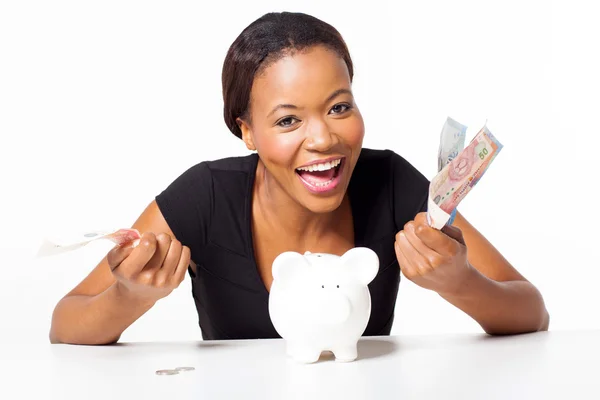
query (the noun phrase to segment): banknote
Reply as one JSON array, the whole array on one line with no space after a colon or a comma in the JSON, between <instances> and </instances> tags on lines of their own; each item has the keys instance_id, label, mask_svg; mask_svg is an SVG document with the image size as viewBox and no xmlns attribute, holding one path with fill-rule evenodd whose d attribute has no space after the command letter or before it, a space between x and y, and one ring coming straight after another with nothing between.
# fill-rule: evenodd
<instances>
[{"instance_id":1,"label":"banknote","mask_svg":"<svg viewBox=\"0 0 600 400\"><path fill-rule=\"evenodd\" d=\"M440 143L438 153L438 173L459 154L463 150L465 141L467 126L463 125L450 117L447 117L440 135ZM453 222L457 211L455 208L452 212L446 224L450 226Z\"/></svg>"},{"instance_id":2,"label":"banknote","mask_svg":"<svg viewBox=\"0 0 600 400\"><path fill-rule=\"evenodd\" d=\"M37 253L37 257L43 257L60 254L81 248L93 241L103 239L111 241L117 245L121 245L135 241L141 237L139 231L135 229L120 229L109 231L90 231L78 234L70 235L59 235L45 238Z\"/></svg>"},{"instance_id":3,"label":"banknote","mask_svg":"<svg viewBox=\"0 0 600 400\"><path fill-rule=\"evenodd\" d=\"M440 143L438 153L438 172L440 171L460 153L464 148L467 126L461 124L455 120L447 116L447 119L442 129L440 136Z\"/></svg>"},{"instance_id":4,"label":"banknote","mask_svg":"<svg viewBox=\"0 0 600 400\"><path fill-rule=\"evenodd\" d=\"M429 189L428 209L427 216L429 225L440 230L448 221L455 211L457 206L479 181L497 155L503 147L485 125L469 144L455 157L432 179Z\"/></svg>"}]
</instances>

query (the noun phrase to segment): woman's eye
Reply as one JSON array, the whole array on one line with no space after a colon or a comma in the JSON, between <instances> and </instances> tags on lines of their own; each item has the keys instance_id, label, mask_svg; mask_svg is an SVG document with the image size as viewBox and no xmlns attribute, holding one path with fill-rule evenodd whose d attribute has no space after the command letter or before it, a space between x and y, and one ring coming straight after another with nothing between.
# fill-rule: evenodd
<instances>
[{"instance_id":1,"label":"woman's eye","mask_svg":"<svg viewBox=\"0 0 600 400\"><path fill-rule=\"evenodd\" d=\"M331 108L331 111L335 114L340 114L345 112L350 109L350 106L347 104L337 104Z\"/></svg>"},{"instance_id":2,"label":"woman's eye","mask_svg":"<svg viewBox=\"0 0 600 400\"><path fill-rule=\"evenodd\" d=\"M277 124L278 126L283 127L289 127L293 124L295 120L296 122L296 118L292 117L287 117L285 118L280 120Z\"/></svg>"}]
</instances>

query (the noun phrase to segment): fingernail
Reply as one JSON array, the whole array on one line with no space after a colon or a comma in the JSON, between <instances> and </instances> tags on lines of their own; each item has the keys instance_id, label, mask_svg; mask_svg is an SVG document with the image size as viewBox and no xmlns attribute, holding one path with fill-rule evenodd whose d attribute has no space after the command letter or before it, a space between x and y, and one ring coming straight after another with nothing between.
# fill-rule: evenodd
<instances>
[{"instance_id":1,"label":"fingernail","mask_svg":"<svg viewBox=\"0 0 600 400\"><path fill-rule=\"evenodd\" d=\"M413 223L409 223L407 226L407 230L408 228L409 230L414 232L415 230L414 225Z\"/></svg>"}]
</instances>

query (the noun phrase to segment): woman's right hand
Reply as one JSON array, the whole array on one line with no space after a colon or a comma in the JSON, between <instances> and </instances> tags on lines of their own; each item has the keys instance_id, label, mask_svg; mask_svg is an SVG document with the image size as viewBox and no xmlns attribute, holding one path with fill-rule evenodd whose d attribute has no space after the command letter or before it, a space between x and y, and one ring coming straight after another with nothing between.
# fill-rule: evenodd
<instances>
[{"instance_id":1,"label":"woman's right hand","mask_svg":"<svg viewBox=\"0 0 600 400\"><path fill-rule=\"evenodd\" d=\"M190 249L166 233L156 235L150 232L146 232L142 235L137 246L132 243L114 247L107 255L107 260L120 293L136 301L153 303L170 294L183 280L190 262Z\"/></svg>"}]
</instances>

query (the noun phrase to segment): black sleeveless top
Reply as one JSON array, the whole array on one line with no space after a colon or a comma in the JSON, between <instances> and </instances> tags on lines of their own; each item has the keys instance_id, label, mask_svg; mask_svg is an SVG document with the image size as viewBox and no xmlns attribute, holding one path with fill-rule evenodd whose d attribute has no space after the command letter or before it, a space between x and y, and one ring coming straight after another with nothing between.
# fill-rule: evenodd
<instances>
[{"instance_id":1,"label":"black sleeveless top","mask_svg":"<svg viewBox=\"0 0 600 400\"><path fill-rule=\"evenodd\" d=\"M202 335L205 340L279 338L270 319L268 309L268 292L260 276L254 256L251 228L251 202L258 155L253 153L249 155L202 162L189 168L155 198L158 206L176 238L191 249L191 258L197 265L196 275L189 269L192 282L192 292L198 314ZM355 247L368 247L375 251L380 261L379 272L369 286L372 302L372 312L364 336L389 335L394 318L394 311L400 279L400 271L394 248L395 234L419 212L426 211L429 181L405 159L390 150L375 150L363 148L352 176L348 189L354 224Z\"/></svg>"}]
</instances>

